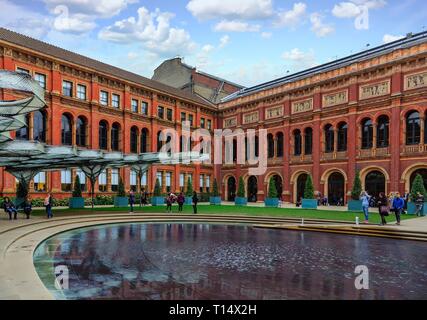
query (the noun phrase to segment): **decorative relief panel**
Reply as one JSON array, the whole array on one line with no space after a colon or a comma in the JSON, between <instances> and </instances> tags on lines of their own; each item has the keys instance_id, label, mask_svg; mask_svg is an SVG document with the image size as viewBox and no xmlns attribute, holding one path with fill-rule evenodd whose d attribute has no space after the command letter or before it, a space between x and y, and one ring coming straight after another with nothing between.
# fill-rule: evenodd
<instances>
[{"instance_id":1,"label":"decorative relief panel","mask_svg":"<svg viewBox=\"0 0 427 320\"><path fill-rule=\"evenodd\" d=\"M259 112L257 111L258 112L254 112L246 114L243 115L243 124L247 124L257 122L259 121Z\"/></svg>"},{"instance_id":2,"label":"decorative relief panel","mask_svg":"<svg viewBox=\"0 0 427 320\"><path fill-rule=\"evenodd\" d=\"M282 117L284 113L284 110L283 106L275 106L277 107L267 108L265 111L265 118L266 120L275 118Z\"/></svg>"},{"instance_id":3,"label":"decorative relief panel","mask_svg":"<svg viewBox=\"0 0 427 320\"><path fill-rule=\"evenodd\" d=\"M361 100L364 99L372 98L385 95L390 94L390 81L388 80L383 82L362 86L360 88L359 93L359 97Z\"/></svg>"},{"instance_id":4,"label":"decorative relief panel","mask_svg":"<svg viewBox=\"0 0 427 320\"><path fill-rule=\"evenodd\" d=\"M344 91L343 91L331 94L327 94L323 95L323 107L329 107L347 103L348 101L348 91L346 90Z\"/></svg>"},{"instance_id":5,"label":"decorative relief panel","mask_svg":"<svg viewBox=\"0 0 427 320\"><path fill-rule=\"evenodd\" d=\"M425 73L414 74L406 76L405 77L404 86L404 90L416 89L419 88L427 86L427 72L423 72Z\"/></svg>"},{"instance_id":6,"label":"decorative relief panel","mask_svg":"<svg viewBox=\"0 0 427 320\"><path fill-rule=\"evenodd\" d=\"M292 114L297 113L305 112L308 111L313 110L313 99L311 98L309 99L292 103Z\"/></svg>"},{"instance_id":7,"label":"decorative relief panel","mask_svg":"<svg viewBox=\"0 0 427 320\"><path fill-rule=\"evenodd\" d=\"M223 123L223 127L226 128L235 127L237 124L237 117L234 117L230 118L224 119Z\"/></svg>"}]
</instances>

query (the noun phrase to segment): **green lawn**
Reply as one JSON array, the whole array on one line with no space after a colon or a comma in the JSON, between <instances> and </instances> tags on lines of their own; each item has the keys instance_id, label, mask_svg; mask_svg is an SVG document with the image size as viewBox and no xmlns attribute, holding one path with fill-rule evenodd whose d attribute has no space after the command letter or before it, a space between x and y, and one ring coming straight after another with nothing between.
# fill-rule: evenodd
<instances>
[{"instance_id":1,"label":"green lawn","mask_svg":"<svg viewBox=\"0 0 427 320\"><path fill-rule=\"evenodd\" d=\"M363 219L363 213L334 211L328 210L320 210L289 208L271 208L244 206L220 206L198 205L198 214L214 214L235 215L258 216L292 217L297 218L309 218L335 220L355 221L355 217L358 216L361 222ZM83 209L53 209L54 216L64 216L85 214L89 214L93 211L88 208ZM134 212L151 213L166 213L166 206L159 206L155 207L149 206L141 208L137 205ZM129 212L125 209L108 207L109 208L95 208L94 212L100 213L115 212ZM369 221L373 223L380 223L380 218L378 213L370 213ZM44 216L45 210L34 210L33 215L38 216ZM192 206L188 205L184 205L184 213L192 213ZM402 220L407 219L416 218L414 215L401 215ZM386 220L390 222L395 221L394 215L390 215ZM173 213L177 213L177 205L173 205Z\"/></svg>"}]
</instances>

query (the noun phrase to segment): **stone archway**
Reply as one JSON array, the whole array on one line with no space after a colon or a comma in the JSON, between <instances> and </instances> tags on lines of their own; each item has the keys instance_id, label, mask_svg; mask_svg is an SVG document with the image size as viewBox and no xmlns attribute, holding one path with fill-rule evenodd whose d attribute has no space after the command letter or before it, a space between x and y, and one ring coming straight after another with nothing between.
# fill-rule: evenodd
<instances>
[{"instance_id":1,"label":"stone archway","mask_svg":"<svg viewBox=\"0 0 427 320\"><path fill-rule=\"evenodd\" d=\"M299 170L292 174L290 181L291 181L291 184L293 184L292 188L293 192L292 198L294 203L296 203L298 199L298 189L301 189L302 187L302 183L300 180L300 184L298 187L298 180L299 180L301 175L305 175L305 179L307 179L307 177L311 173L305 170ZM304 188L305 186L305 180L304 182ZM300 192L300 196L301 194L301 190L299 190ZM303 195L303 191L302 189L302 193Z\"/></svg>"},{"instance_id":2,"label":"stone archway","mask_svg":"<svg viewBox=\"0 0 427 320\"><path fill-rule=\"evenodd\" d=\"M234 176L230 175L226 175L223 180L224 186L224 200L229 201L234 201L236 196L237 188L237 182Z\"/></svg>"},{"instance_id":3,"label":"stone archway","mask_svg":"<svg viewBox=\"0 0 427 320\"><path fill-rule=\"evenodd\" d=\"M417 172L423 172L423 170L427 170L427 163L417 163L413 165L404 170L401 177L401 182L403 182L405 186L404 192L410 192L412 185L413 179L414 179ZM427 189L427 183L426 179L423 174L422 174L424 181L425 186Z\"/></svg>"},{"instance_id":4,"label":"stone archway","mask_svg":"<svg viewBox=\"0 0 427 320\"><path fill-rule=\"evenodd\" d=\"M384 188L383 192L387 195L389 191L388 190L387 186L390 180L390 177L387 171L381 167L375 166L370 166L365 168L360 171L360 177L362 185L362 190L367 190L366 182L366 178L368 174L374 171L378 171L379 172L383 175L385 180L384 184ZM393 191L399 191L397 190L390 190Z\"/></svg>"},{"instance_id":5,"label":"stone archway","mask_svg":"<svg viewBox=\"0 0 427 320\"><path fill-rule=\"evenodd\" d=\"M266 175L264 181L265 189L265 193L266 197L268 197L269 185L271 179L274 179L276 187L277 193L278 198L280 199L282 198L283 188L283 179L281 174L274 171Z\"/></svg>"},{"instance_id":6,"label":"stone archway","mask_svg":"<svg viewBox=\"0 0 427 320\"><path fill-rule=\"evenodd\" d=\"M327 193L324 194L328 197L328 203L332 205L339 205L337 204L343 205L345 201L345 177L339 172L335 171L329 175L327 185Z\"/></svg>"},{"instance_id":7,"label":"stone archway","mask_svg":"<svg viewBox=\"0 0 427 320\"><path fill-rule=\"evenodd\" d=\"M247 198L248 202L257 202L258 185L258 181L256 177L256 176L251 175L253 176L249 176L247 180Z\"/></svg>"},{"instance_id":8,"label":"stone archway","mask_svg":"<svg viewBox=\"0 0 427 320\"><path fill-rule=\"evenodd\" d=\"M386 179L384 175L381 171L377 170L372 170L366 174L365 181L364 179L365 185L365 191L367 191L370 196L375 196L378 200L379 193L383 192L386 193Z\"/></svg>"}]
</instances>

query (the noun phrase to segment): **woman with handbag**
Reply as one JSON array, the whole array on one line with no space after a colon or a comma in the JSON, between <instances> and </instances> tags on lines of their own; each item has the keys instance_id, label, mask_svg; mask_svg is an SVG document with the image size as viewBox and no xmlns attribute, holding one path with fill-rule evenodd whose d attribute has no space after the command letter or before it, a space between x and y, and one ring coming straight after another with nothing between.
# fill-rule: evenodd
<instances>
[{"instance_id":1,"label":"woman with handbag","mask_svg":"<svg viewBox=\"0 0 427 320\"><path fill-rule=\"evenodd\" d=\"M378 198L377 204L379 209L379 213L381 218L381 225L383 225L387 224L385 217L389 215L388 197L382 192L379 194L379 200Z\"/></svg>"}]
</instances>

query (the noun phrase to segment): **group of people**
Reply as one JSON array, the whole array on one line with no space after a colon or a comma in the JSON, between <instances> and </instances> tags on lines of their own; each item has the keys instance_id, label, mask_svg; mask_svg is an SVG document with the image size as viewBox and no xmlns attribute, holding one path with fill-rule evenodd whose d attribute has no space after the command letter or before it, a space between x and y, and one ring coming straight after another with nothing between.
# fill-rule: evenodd
<instances>
[{"instance_id":1,"label":"group of people","mask_svg":"<svg viewBox=\"0 0 427 320\"><path fill-rule=\"evenodd\" d=\"M182 212L183 210L183 206L185 202L185 197L183 193L182 192L178 195L176 195L171 192L166 196L165 201L167 206L166 207L166 211L170 213L172 212L172 206L175 201L178 205L178 212ZM195 214L197 214L197 205L199 201L196 191L194 191L192 196L193 212Z\"/></svg>"},{"instance_id":2,"label":"group of people","mask_svg":"<svg viewBox=\"0 0 427 320\"><path fill-rule=\"evenodd\" d=\"M331 199L327 199L329 198L325 195L322 195L322 193L318 191L316 197L318 206L327 206L331 205L338 206L344 206L344 200L342 196L340 197L334 194L335 195L332 195Z\"/></svg>"},{"instance_id":3,"label":"group of people","mask_svg":"<svg viewBox=\"0 0 427 320\"><path fill-rule=\"evenodd\" d=\"M17 220L18 210L22 210L26 217L26 219L29 219L32 212L32 201L30 197L31 196L27 196L22 203L17 205L12 201L11 201L9 197L5 197L3 201L3 207L4 211L8 214L10 220ZM46 213L48 219L53 217L52 210L53 200L50 192L44 200L44 205L46 209Z\"/></svg>"}]
</instances>

